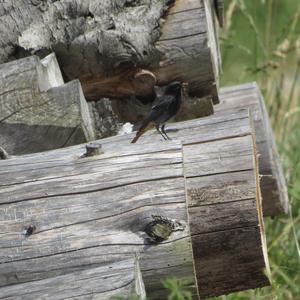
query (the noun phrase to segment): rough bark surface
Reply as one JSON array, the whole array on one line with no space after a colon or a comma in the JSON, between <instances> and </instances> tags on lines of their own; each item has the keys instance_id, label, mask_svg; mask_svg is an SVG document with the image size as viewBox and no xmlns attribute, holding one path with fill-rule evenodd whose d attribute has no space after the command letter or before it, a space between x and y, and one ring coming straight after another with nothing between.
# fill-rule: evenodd
<instances>
[{"instance_id":1,"label":"rough bark surface","mask_svg":"<svg viewBox=\"0 0 300 300\"><path fill-rule=\"evenodd\" d=\"M104 0L70 0L49 1L43 0L17 0L0 3L0 62L4 62L33 53L40 55L54 51L61 66L65 79L70 80L77 78L81 79L85 96L90 100L96 100L101 97L121 97L133 95L144 96L139 94L139 90L136 86L134 77L141 67L151 70L157 78L157 83L163 85L175 79L189 82L191 87L191 94L202 97L210 96L215 103L219 101L217 93L219 61L213 10L210 0L178 0L174 1L148 0L129 1L125 0L114 1Z\"/></svg>"},{"instance_id":2,"label":"rough bark surface","mask_svg":"<svg viewBox=\"0 0 300 300\"><path fill-rule=\"evenodd\" d=\"M68 83L64 84L55 56L53 54L40 61L38 57L33 56L0 65L0 145L10 154L20 154L36 152L63 147L80 143L94 139L95 135L92 120L79 81L75 80Z\"/></svg>"},{"instance_id":3,"label":"rough bark surface","mask_svg":"<svg viewBox=\"0 0 300 300\"><path fill-rule=\"evenodd\" d=\"M2 232L10 233L1 249L1 256L5 263L0 265L0 274L7 274L8 270L25 270L18 277L20 282L28 281L73 271L91 262L96 264L102 256L103 251L119 254L141 252L140 264L148 295L156 299L163 299L158 282L171 274L185 278L191 276L191 267L195 264L200 296L207 297L266 285L269 283L263 269L268 267L265 245L259 192L257 188L257 177L254 148L248 110L179 123L169 124L167 133L172 138L181 140L183 144L183 159L177 143L162 140L161 136L152 131L147 132L136 145L129 144L134 134L111 137L100 140L104 154L87 158L78 159L86 152L84 144L54 151L29 155L1 161L0 186L1 205L5 212ZM153 234L147 236L141 232L146 220L148 224L157 220L149 215L161 215L170 219L187 222L186 209L189 213L189 229L177 227L168 240L161 243L145 242ZM36 225L36 232L27 238L22 237L20 233L29 224ZM194 261L188 256L191 246L188 242L191 233ZM41 263L48 268L47 272L39 272ZM10 283L18 283L12 275ZM113 232L109 237L104 234L108 231ZM71 261L66 251L74 256ZM185 203L187 196L188 208Z\"/></svg>"},{"instance_id":4,"label":"rough bark surface","mask_svg":"<svg viewBox=\"0 0 300 300\"><path fill-rule=\"evenodd\" d=\"M245 84L222 89L220 96L222 100L220 104L214 108L216 115L221 115L225 112L236 112L247 107L250 109L253 116L258 154L260 181L261 190L263 202L263 211L265 216L275 216L281 213L287 212L288 206L288 199L287 188L281 164L276 145L275 138L274 138L264 100L256 83Z\"/></svg>"}]
</instances>

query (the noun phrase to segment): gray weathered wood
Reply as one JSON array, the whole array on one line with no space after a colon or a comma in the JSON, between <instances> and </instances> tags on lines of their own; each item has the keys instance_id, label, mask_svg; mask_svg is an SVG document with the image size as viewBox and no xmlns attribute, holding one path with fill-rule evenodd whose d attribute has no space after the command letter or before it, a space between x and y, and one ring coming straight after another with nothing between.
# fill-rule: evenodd
<instances>
[{"instance_id":1,"label":"gray weathered wood","mask_svg":"<svg viewBox=\"0 0 300 300\"><path fill-rule=\"evenodd\" d=\"M0 168L0 206L4 220L0 231L8 233L1 249L0 273L22 271L17 280L12 276L8 277L10 283L23 282L66 274L90 265L94 266L101 262L104 251L120 256L137 251L141 252L141 269L148 294L155 299L162 299L162 290L158 287L158 279L172 276L191 277L191 267L195 264L200 296L207 297L267 285L268 280L262 268L268 268L265 244L259 192L257 186L258 176L255 163L255 154L248 110L170 124L167 128L169 137L181 140L183 144L183 157L177 142L163 141L160 135L150 130L134 146L130 142L135 133L98 140L104 153L96 156L81 158L85 151L85 144L48 152L32 154L1 161ZM186 221L186 197L188 202L189 226L183 231L174 231L168 241L155 245L145 241L141 233L145 219L149 223L149 215L163 214L171 219ZM35 225L36 229L31 236L20 238L21 233L31 225ZM191 232L195 262L188 255L192 247L188 241ZM47 272L41 271L41 265L47 265ZM8 284L2 276L0 284ZM107 237L106 232L113 233Z\"/></svg>"},{"instance_id":2,"label":"gray weathered wood","mask_svg":"<svg viewBox=\"0 0 300 300\"><path fill-rule=\"evenodd\" d=\"M275 141L266 109L263 98L256 83L246 84L222 89L220 96L222 100L220 104L215 109L216 114L221 116L224 112L228 113L232 112L233 113L245 108L250 108L254 120L255 132L257 146L259 165L259 173L261 177L261 181L260 182L262 195L264 216L274 216L287 211L288 205L287 187L285 181L282 168Z\"/></svg>"},{"instance_id":3,"label":"gray weathered wood","mask_svg":"<svg viewBox=\"0 0 300 300\"><path fill-rule=\"evenodd\" d=\"M94 131L91 117L78 79L64 85L56 59L54 54L52 54L40 61L36 56L26 58L0 65L1 80L0 81L0 145L4 147L10 154L21 154L42 151L81 143L95 138Z\"/></svg>"},{"instance_id":4,"label":"gray weathered wood","mask_svg":"<svg viewBox=\"0 0 300 300\"><path fill-rule=\"evenodd\" d=\"M25 283L0 288L0 299L12 300L53 299L89 299L110 300L116 297L120 297L127 299L134 295L139 296L139 299L145 300L145 291L138 264L134 258L129 257L119 261L115 260L104 262L99 266L91 268L83 268L81 270L66 274ZM14 275L19 277L19 272Z\"/></svg>"},{"instance_id":5,"label":"gray weathered wood","mask_svg":"<svg viewBox=\"0 0 300 300\"><path fill-rule=\"evenodd\" d=\"M123 97L138 94L140 89L135 87L134 76L140 67L146 67L153 71L160 85L178 79L191 82L191 93L201 97L208 96L218 102L217 88L218 72L217 41L214 37L214 17L207 8L211 0L176 0L175 2L166 0L121 1L97 0L48 1L38 0L33 1L20 0L0 3L0 63L34 53L41 55L49 53L50 49L56 53L64 74L68 80L79 78L83 85L83 89L88 100L97 100L101 97Z\"/></svg>"},{"instance_id":6,"label":"gray weathered wood","mask_svg":"<svg viewBox=\"0 0 300 300\"><path fill-rule=\"evenodd\" d=\"M179 79L189 83L190 93L199 96L204 96L211 95L215 104L219 102L217 89L219 73L219 65L217 49L218 48L214 33L214 24L213 20L214 16L211 13L209 1L205 0L177 0L170 9L165 22L162 28L162 34L156 44L156 48L163 54L163 58L160 62L160 69L154 73L158 77L158 82Z\"/></svg>"},{"instance_id":7,"label":"gray weathered wood","mask_svg":"<svg viewBox=\"0 0 300 300\"><path fill-rule=\"evenodd\" d=\"M189 290L197 296L195 281L185 195L185 188L182 164L182 148L180 143L169 143L155 146L157 147L141 145L117 148L108 152L104 147L104 154L88 157L82 157L82 150L77 154L78 147L65 149L71 156L65 155L61 150L37 154L37 160L32 159L34 155L10 159L10 169L16 176L13 184L7 180L1 187L0 224L1 239L0 246L1 259L0 270L0 286L15 284L15 293L20 292L27 283L34 288L36 280L49 284L49 299L60 299L58 295L51 287L61 278L67 281L77 278L76 271L85 276L109 260L114 264L125 256L140 253L140 266L145 285L150 297L154 299L165 299L165 292L161 281L172 274L178 278L190 280ZM167 240L160 243L152 243L144 228L156 218L152 216L161 216L181 225L173 230ZM69 297L74 297L72 289L65 288L62 280L61 290ZM88 289L97 293L96 282L85 282ZM29 227L34 227L33 233L25 235ZM1 172L6 169L1 164ZM24 172L18 168L25 167Z\"/></svg>"},{"instance_id":8,"label":"gray weathered wood","mask_svg":"<svg viewBox=\"0 0 300 300\"><path fill-rule=\"evenodd\" d=\"M206 297L222 295L235 291L268 285L269 281L264 271L268 266L267 253L262 250L267 248L264 239L262 214L258 214L262 209L257 184L258 177L255 164L255 150L250 129L249 134L241 137L231 138L198 144L184 145L184 160L186 180L186 186L188 197L190 222L194 253L198 284L200 288L200 296Z\"/></svg>"}]
</instances>

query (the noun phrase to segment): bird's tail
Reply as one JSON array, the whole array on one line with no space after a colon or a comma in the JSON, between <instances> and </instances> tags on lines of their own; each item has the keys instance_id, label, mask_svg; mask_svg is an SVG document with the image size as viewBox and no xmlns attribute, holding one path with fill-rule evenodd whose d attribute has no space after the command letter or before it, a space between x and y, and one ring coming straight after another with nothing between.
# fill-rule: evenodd
<instances>
[{"instance_id":1,"label":"bird's tail","mask_svg":"<svg viewBox=\"0 0 300 300\"><path fill-rule=\"evenodd\" d=\"M137 141L140 137L141 136L149 129L150 122L147 119L147 122L144 122L137 132L136 135L131 142L132 143L136 143Z\"/></svg>"}]
</instances>

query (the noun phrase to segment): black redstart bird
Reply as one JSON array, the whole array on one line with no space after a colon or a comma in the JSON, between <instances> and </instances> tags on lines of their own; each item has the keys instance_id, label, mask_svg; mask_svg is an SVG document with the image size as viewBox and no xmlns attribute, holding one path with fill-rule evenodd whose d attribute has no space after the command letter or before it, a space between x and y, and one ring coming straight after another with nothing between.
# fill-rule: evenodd
<instances>
[{"instance_id":1,"label":"black redstart bird","mask_svg":"<svg viewBox=\"0 0 300 300\"><path fill-rule=\"evenodd\" d=\"M180 108L182 95L181 95L184 84L178 81L174 81L168 85L163 95L155 106L153 106L150 112L146 118L145 118L136 134L135 138L130 143L135 143L144 132L148 129L149 125L154 124L157 130L162 136L165 140L169 138L165 131L165 123L169 120L176 115ZM161 125L161 130L159 129Z\"/></svg>"}]
</instances>

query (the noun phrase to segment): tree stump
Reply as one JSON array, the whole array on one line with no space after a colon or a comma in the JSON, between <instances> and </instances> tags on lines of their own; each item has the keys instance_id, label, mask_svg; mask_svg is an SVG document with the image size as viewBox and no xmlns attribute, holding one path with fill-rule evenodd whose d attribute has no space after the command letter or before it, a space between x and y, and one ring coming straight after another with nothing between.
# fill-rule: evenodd
<instances>
[{"instance_id":1,"label":"tree stump","mask_svg":"<svg viewBox=\"0 0 300 300\"><path fill-rule=\"evenodd\" d=\"M288 199L287 188L280 160L278 153L274 136L271 127L267 111L264 102L264 100L256 83L251 83L222 89L220 96L222 100L220 104L214 108L217 116L228 112L233 113L245 108L249 108L253 116L258 155L260 180L263 203L263 211L265 216L275 216L281 213L286 213L288 208Z\"/></svg>"},{"instance_id":2,"label":"tree stump","mask_svg":"<svg viewBox=\"0 0 300 300\"><path fill-rule=\"evenodd\" d=\"M94 139L95 135L92 121L87 104L84 98L79 81L75 80L68 83L64 84L55 56L52 54L41 60L34 56L18 60L0 65L1 80L0 81L0 145L10 154L23 154L48 150L76 144L88 141Z\"/></svg>"},{"instance_id":3,"label":"tree stump","mask_svg":"<svg viewBox=\"0 0 300 300\"><path fill-rule=\"evenodd\" d=\"M86 152L85 144L52 151L23 156L0 161L0 203L4 210L1 231L6 233L0 248L1 259L0 274L2 285L19 284L71 273L77 270L95 267L102 264L106 254L117 256L139 252L141 271L148 296L154 299L165 299L166 291L162 288L161 280L172 276L188 280L187 288L197 300L197 285L201 298L267 285L268 281L263 268L268 269L255 152L248 112L244 111L221 116L214 116L170 125L168 134L173 138L181 139L183 144L173 141L162 141L160 135L151 131L145 134L135 146L130 143L134 134L111 137L96 142L101 144L103 153L89 157L81 157ZM29 236L24 235L29 227L35 228Z\"/></svg>"}]
</instances>

